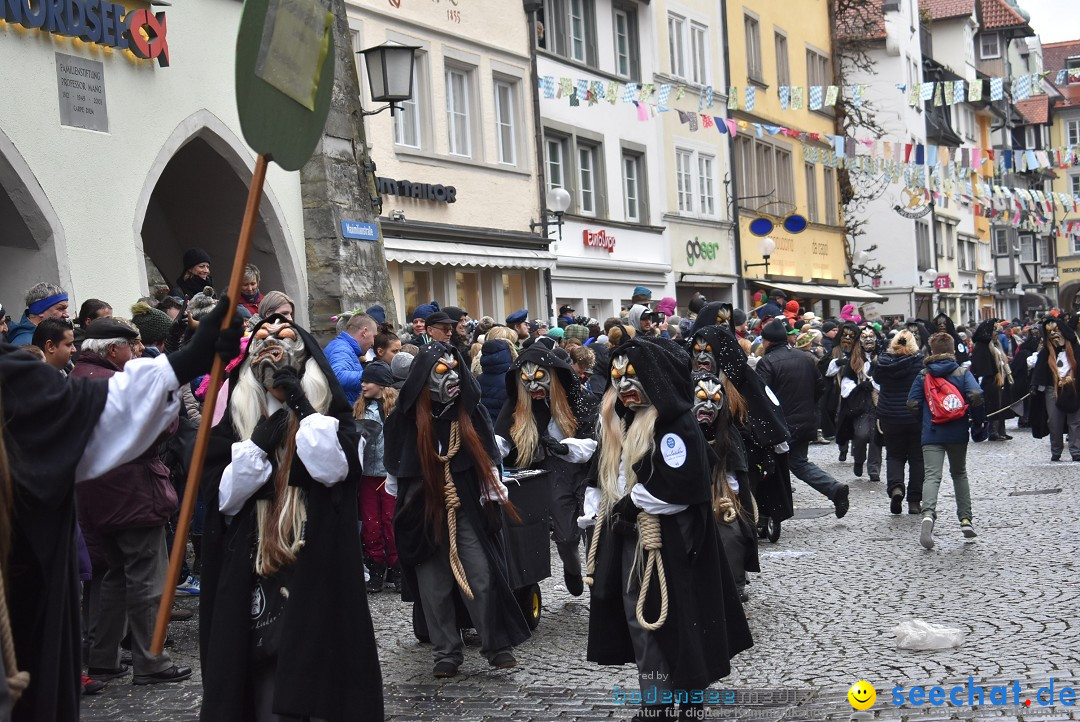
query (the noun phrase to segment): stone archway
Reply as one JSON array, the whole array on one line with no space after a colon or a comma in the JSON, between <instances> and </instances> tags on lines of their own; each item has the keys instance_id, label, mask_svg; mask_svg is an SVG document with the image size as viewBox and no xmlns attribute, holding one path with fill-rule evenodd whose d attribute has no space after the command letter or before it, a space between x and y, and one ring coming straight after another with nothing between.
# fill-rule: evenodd
<instances>
[{"instance_id":1,"label":"stone archway","mask_svg":"<svg viewBox=\"0 0 1080 722\"><path fill-rule=\"evenodd\" d=\"M210 255L212 273L219 292L227 284L241 224L253 167L253 158L242 142L214 115L204 110L189 117L174 131L154 162L137 204L134 222L136 241L151 266L171 285L182 271L181 257L188 248L201 247ZM282 211L270 187L266 185L249 261L259 267L262 277L261 290L283 290L298 301L298 321L306 324L304 304L307 295L303 281L302 262L288 241L289 236ZM147 277L159 275L140 269Z\"/></svg>"},{"instance_id":2,"label":"stone archway","mask_svg":"<svg viewBox=\"0 0 1080 722\"><path fill-rule=\"evenodd\" d=\"M24 307L24 292L33 284L43 281L58 284L72 293L72 284L67 255L64 231L59 219L47 197L30 168L9 138L0 130L0 259L0 290L4 295L0 299L8 313L17 319Z\"/></svg>"}]
</instances>

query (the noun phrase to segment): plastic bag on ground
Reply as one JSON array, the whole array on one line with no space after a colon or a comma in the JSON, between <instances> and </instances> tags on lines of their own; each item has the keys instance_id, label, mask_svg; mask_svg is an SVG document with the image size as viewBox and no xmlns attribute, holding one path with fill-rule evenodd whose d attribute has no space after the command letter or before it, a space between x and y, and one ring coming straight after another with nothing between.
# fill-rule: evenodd
<instances>
[{"instance_id":1,"label":"plastic bag on ground","mask_svg":"<svg viewBox=\"0 0 1080 722\"><path fill-rule=\"evenodd\" d=\"M891 630L898 639L897 646L902 649L925 650L935 650L953 648L961 645L964 641L965 636L963 630L934 624L919 619L906 619Z\"/></svg>"}]
</instances>

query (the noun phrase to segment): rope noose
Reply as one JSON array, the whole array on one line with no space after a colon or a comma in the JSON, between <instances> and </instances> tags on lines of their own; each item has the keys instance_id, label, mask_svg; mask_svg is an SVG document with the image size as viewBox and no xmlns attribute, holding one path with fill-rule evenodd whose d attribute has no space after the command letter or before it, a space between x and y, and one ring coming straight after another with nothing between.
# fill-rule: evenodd
<instances>
[{"instance_id":1,"label":"rope noose","mask_svg":"<svg viewBox=\"0 0 1080 722\"><path fill-rule=\"evenodd\" d=\"M464 596L469 600L473 600L473 593L471 589L458 553L457 540L457 510L461 504L453 479L450 462L460 449L460 435L458 421L452 421L449 445L446 455L436 457L443 463L444 479L444 500L447 513L447 527L450 547L449 552L449 562L456 581Z\"/></svg>"},{"instance_id":2,"label":"rope noose","mask_svg":"<svg viewBox=\"0 0 1080 722\"><path fill-rule=\"evenodd\" d=\"M8 686L13 705L17 702L30 682L30 674L26 671L17 671L17 666L14 645L6 599L6 590L4 586L3 576L0 572L0 647L2 651Z\"/></svg>"},{"instance_id":3,"label":"rope noose","mask_svg":"<svg viewBox=\"0 0 1080 722\"><path fill-rule=\"evenodd\" d=\"M598 547L598 543L602 527L605 522L605 515L602 509L598 513L593 529L592 537L590 542L586 560L586 575L582 580L591 587L594 582L593 575L595 572L596 558Z\"/></svg>"},{"instance_id":4,"label":"rope noose","mask_svg":"<svg viewBox=\"0 0 1080 722\"><path fill-rule=\"evenodd\" d=\"M639 626L648 631L657 631L665 623L668 611L668 594L665 571L660 551L662 544L662 535L659 517L642 511L637 518L637 524L642 547L647 557L646 565L636 607L636 615ZM657 620L651 623L647 622L644 617L645 602L654 568L655 568L661 599L660 610Z\"/></svg>"},{"instance_id":5,"label":"rope noose","mask_svg":"<svg viewBox=\"0 0 1080 722\"><path fill-rule=\"evenodd\" d=\"M737 516L737 511L735 506L731 499L727 497L721 496L716 498L714 508L716 514L726 523L734 522Z\"/></svg>"}]
</instances>

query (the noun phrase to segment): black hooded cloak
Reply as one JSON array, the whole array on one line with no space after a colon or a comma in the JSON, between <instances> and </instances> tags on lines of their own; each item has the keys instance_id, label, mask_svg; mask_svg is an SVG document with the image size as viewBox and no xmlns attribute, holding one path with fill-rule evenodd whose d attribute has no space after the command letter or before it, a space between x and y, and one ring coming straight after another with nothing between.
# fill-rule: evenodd
<instances>
[{"instance_id":1,"label":"black hooded cloak","mask_svg":"<svg viewBox=\"0 0 1080 722\"><path fill-rule=\"evenodd\" d=\"M841 370L831 379L832 383L827 383L827 396L830 400L830 404L835 403L836 413L836 441L842 448L855 438L855 427L862 417L875 412L872 378L875 361L861 346L861 335L863 328L851 322L846 322L841 325L838 337L842 335L845 329L854 329L856 335L854 343L859 346L864 356L864 371L865 379L860 379L855 370L851 367L850 356L840 358ZM841 396L840 385L843 378L855 381L857 385L846 398ZM873 327L869 327L874 332L878 342L872 354L877 354L881 344L881 337ZM823 367L827 370L832 358L826 357L819 362L819 368Z\"/></svg>"},{"instance_id":2,"label":"black hooded cloak","mask_svg":"<svg viewBox=\"0 0 1080 722\"><path fill-rule=\"evenodd\" d=\"M428 393L427 383L433 366L445 354L452 354L457 361L460 374L460 392L450 410L432 420L440 448L448 449L452 422L463 411L467 413L494 466L500 463L500 453L496 445L489 416L480 403L480 388L457 349L434 341L423 347L413 363L394 411L387 417L384 429L384 466L398 481L397 505L394 514L395 541L406 581L403 598L417 588L415 565L431 556L439 548L425 520L424 494L420 491L411 497L411 502L405 503L413 486L422 483L423 471L417 438L416 403L421 393ZM488 605L492 617L480 623L495 635L493 649L516 646L529 638L530 632L509 584L506 552L501 533L501 510L494 503L481 504L482 489L473 458L464 446L450 461L457 493L461 503L457 513L466 515L476 532L488 558L495 603Z\"/></svg>"},{"instance_id":3,"label":"black hooded cloak","mask_svg":"<svg viewBox=\"0 0 1080 722\"><path fill-rule=\"evenodd\" d=\"M663 538L661 553L666 572L669 606L667 621L654 635L670 668L672 689L701 689L730 674L730 659L753 644L711 508L709 448L692 414L690 373L687 354L673 341L635 338L619 346L612 355L627 354L647 395L659 412L654 433L654 449L633 467L639 482L654 496L668 503L689 505L689 509L674 515L659 515ZM600 664L624 664L636 661L624 607L619 534L608 519L592 533L600 533L591 598L587 659ZM650 620L658 617L660 605L659 585L650 585L644 613ZM679 467L671 467L663 455L670 442L685 446L685 456ZM615 412L629 424L635 413L616 401ZM691 546L686 547L679 521L691 524ZM587 483L596 487L598 464L594 464Z\"/></svg>"},{"instance_id":4,"label":"black hooded cloak","mask_svg":"<svg viewBox=\"0 0 1080 722\"><path fill-rule=\"evenodd\" d=\"M987 414L997 412L1011 404L1012 390L1007 377L1003 377L1003 383L999 385L996 378L999 371L998 361L992 347L997 337L997 319L988 319L981 322L972 335L971 365L970 370L977 380L981 380L980 384L983 390ZM997 414L1002 419L1011 418L1011 413Z\"/></svg>"},{"instance_id":5,"label":"black hooded cloak","mask_svg":"<svg viewBox=\"0 0 1080 722\"><path fill-rule=\"evenodd\" d=\"M13 720L73 720L78 718L81 651L78 570L76 544L75 478L77 467L106 401L108 385L104 380L66 378L19 347L0 343L0 397L3 409L2 427L12 477L13 495L11 554L7 562L9 611L17 661L31 675L31 683L13 710Z\"/></svg>"},{"instance_id":6,"label":"black hooded cloak","mask_svg":"<svg viewBox=\"0 0 1080 722\"><path fill-rule=\"evenodd\" d=\"M309 356L319 363L333 394L326 414L339 420L338 438L350 466L347 478L329 488L313 480L298 457L293 464L288 484L305 489L307 512L304 544L294 564L287 568L289 595L283 618L280 646L275 660L274 709L275 714L331 720L383 719L382 678L362 573L363 561L358 529L357 489L362 470L358 452L360 436L344 393L315 338L294 324ZM231 461L231 446L239 440L228 409L213 431L203 479L206 514L203 538L203 572L200 602L200 651L204 693L201 720L253 720L248 672L254 664L249 647L252 592L258 577L253 567L257 535L256 502L273 491L273 478L249 499L230 523L218 510L218 489L223 471ZM230 389L235 389L241 368L247 361L248 351L230 375ZM256 333L266 318L252 330Z\"/></svg>"},{"instance_id":7,"label":"black hooded cloak","mask_svg":"<svg viewBox=\"0 0 1080 722\"><path fill-rule=\"evenodd\" d=\"M957 363L961 365L970 360L970 348L960 337L951 318L947 315L943 313L939 313L934 319L928 331L932 335L939 332L942 328L953 337L956 347L956 352L955 354Z\"/></svg>"},{"instance_id":8,"label":"black hooded cloak","mask_svg":"<svg viewBox=\"0 0 1080 722\"><path fill-rule=\"evenodd\" d=\"M1033 333L1028 335L1020 345L1010 364L1013 380L1013 397L1019 401L1031 391L1031 376L1032 370L1028 368L1027 359L1033 354L1037 354L1039 347L1039 337Z\"/></svg>"},{"instance_id":9,"label":"black hooded cloak","mask_svg":"<svg viewBox=\"0 0 1080 722\"><path fill-rule=\"evenodd\" d=\"M1029 414L1032 436L1037 439L1046 437L1050 434L1046 395L1039 388L1050 388L1056 383L1049 365L1050 354L1058 352L1050 350L1046 327L1049 321L1056 322L1065 344L1072 346L1075 358L1080 362L1080 345L1076 334L1064 318L1060 319L1049 317L1042 321L1042 334L1043 342L1030 376L1030 387L1033 392L1030 398ZM1080 369L1072 369L1073 376L1080 378Z\"/></svg>"}]
</instances>

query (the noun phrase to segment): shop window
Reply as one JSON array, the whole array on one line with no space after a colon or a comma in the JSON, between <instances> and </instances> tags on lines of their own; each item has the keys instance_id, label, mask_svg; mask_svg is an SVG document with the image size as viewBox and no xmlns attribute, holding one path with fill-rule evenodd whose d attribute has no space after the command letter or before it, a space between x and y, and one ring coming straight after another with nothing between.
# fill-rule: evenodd
<instances>
[{"instance_id":1,"label":"shop window","mask_svg":"<svg viewBox=\"0 0 1080 722\"><path fill-rule=\"evenodd\" d=\"M526 286L524 273L520 272L503 272L503 297L505 313L508 315L519 309L527 307L526 298Z\"/></svg>"},{"instance_id":2,"label":"shop window","mask_svg":"<svg viewBox=\"0 0 1080 722\"><path fill-rule=\"evenodd\" d=\"M777 70L777 84L780 86L790 86L790 73L787 38L787 36L777 31L774 35L774 42Z\"/></svg>"},{"instance_id":3,"label":"shop window","mask_svg":"<svg viewBox=\"0 0 1080 722\"><path fill-rule=\"evenodd\" d=\"M616 3L613 13L615 48L615 73L621 77L633 80L639 77L640 53L638 35L638 19L636 6L628 3Z\"/></svg>"},{"instance_id":4,"label":"shop window","mask_svg":"<svg viewBox=\"0 0 1080 722\"><path fill-rule=\"evenodd\" d=\"M763 78L761 44L759 20L749 15L744 15L744 28L746 51L747 73L748 79L763 83Z\"/></svg>"},{"instance_id":5,"label":"shop window","mask_svg":"<svg viewBox=\"0 0 1080 722\"><path fill-rule=\"evenodd\" d=\"M480 274L476 272L458 271L455 274L457 306L469 312L470 316L476 318L480 316L481 303Z\"/></svg>"},{"instance_id":6,"label":"shop window","mask_svg":"<svg viewBox=\"0 0 1080 722\"><path fill-rule=\"evenodd\" d=\"M816 165L812 163L804 163L804 172L806 187L807 203L807 216L810 222L815 223L820 222L820 213L818 205L817 178L816 169Z\"/></svg>"},{"instance_id":7,"label":"shop window","mask_svg":"<svg viewBox=\"0 0 1080 722\"><path fill-rule=\"evenodd\" d=\"M499 164L517 165L517 83L502 79L496 79L494 83L496 134Z\"/></svg>"},{"instance_id":8,"label":"shop window","mask_svg":"<svg viewBox=\"0 0 1080 722\"><path fill-rule=\"evenodd\" d=\"M445 74L446 110L448 137L448 151L452 155L472 157L472 90L473 74L471 70L457 66L448 66Z\"/></svg>"},{"instance_id":9,"label":"shop window","mask_svg":"<svg viewBox=\"0 0 1080 722\"><path fill-rule=\"evenodd\" d=\"M417 306L427 303L434 298L432 272L428 270L415 268L405 268L402 272L402 286L404 290L405 304L405 314L407 319Z\"/></svg>"}]
</instances>

